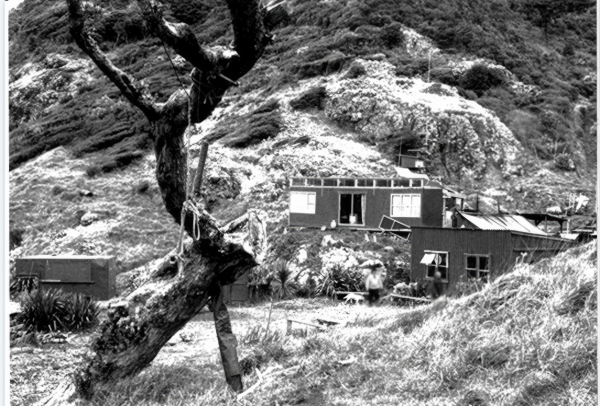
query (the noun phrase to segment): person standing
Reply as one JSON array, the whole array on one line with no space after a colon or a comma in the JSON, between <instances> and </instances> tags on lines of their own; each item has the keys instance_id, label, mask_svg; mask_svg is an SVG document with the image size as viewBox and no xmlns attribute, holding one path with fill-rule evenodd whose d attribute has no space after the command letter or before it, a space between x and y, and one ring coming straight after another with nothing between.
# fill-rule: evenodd
<instances>
[{"instance_id":1,"label":"person standing","mask_svg":"<svg viewBox=\"0 0 600 406\"><path fill-rule=\"evenodd\" d=\"M368 293L368 300L369 306L375 305L379 300L380 295L380 291L383 287L382 275L381 275L380 271L383 264L379 261L368 261L366 267L370 268L371 272L367 277L365 284L366 289Z\"/></svg>"}]
</instances>

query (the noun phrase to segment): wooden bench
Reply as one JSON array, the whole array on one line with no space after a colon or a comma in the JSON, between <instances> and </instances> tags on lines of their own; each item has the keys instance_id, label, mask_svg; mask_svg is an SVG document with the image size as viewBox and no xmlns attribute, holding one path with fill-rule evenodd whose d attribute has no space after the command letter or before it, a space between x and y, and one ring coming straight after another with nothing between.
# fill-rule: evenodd
<instances>
[{"instance_id":1,"label":"wooden bench","mask_svg":"<svg viewBox=\"0 0 600 406\"><path fill-rule=\"evenodd\" d=\"M407 299L411 300L427 302L431 302L431 300L426 298L422 298L409 296L400 295L392 293L389 294L385 296L387 297L403 299Z\"/></svg>"},{"instance_id":2,"label":"wooden bench","mask_svg":"<svg viewBox=\"0 0 600 406\"><path fill-rule=\"evenodd\" d=\"M292 324L295 323L306 325L308 326L317 328L321 330L326 330L326 327L306 321L294 319L287 319L287 335L291 334L292 328Z\"/></svg>"}]
</instances>

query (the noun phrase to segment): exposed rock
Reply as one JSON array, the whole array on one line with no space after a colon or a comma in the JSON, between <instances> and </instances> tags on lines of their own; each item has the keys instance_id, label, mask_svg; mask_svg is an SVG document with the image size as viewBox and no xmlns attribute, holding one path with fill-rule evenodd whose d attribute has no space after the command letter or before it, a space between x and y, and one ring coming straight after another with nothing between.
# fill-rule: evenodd
<instances>
[{"instance_id":1,"label":"exposed rock","mask_svg":"<svg viewBox=\"0 0 600 406\"><path fill-rule=\"evenodd\" d=\"M94 222L100 219L100 216L96 213L87 212L82 216L80 220L80 224L83 226L88 226Z\"/></svg>"}]
</instances>

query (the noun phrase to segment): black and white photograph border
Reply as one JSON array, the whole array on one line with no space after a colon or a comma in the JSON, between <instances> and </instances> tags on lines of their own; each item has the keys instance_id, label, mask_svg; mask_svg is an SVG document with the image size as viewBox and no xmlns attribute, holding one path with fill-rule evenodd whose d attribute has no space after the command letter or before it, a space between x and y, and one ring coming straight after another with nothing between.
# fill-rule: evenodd
<instances>
[{"instance_id":1,"label":"black and white photograph border","mask_svg":"<svg viewBox=\"0 0 600 406\"><path fill-rule=\"evenodd\" d=\"M598 403L597 354L597 6L592 0L425 1L399 0L7 0L5 7L6 203L6 400L12 405L428 405L588 405Z\"/></svg>"}]
</instances>

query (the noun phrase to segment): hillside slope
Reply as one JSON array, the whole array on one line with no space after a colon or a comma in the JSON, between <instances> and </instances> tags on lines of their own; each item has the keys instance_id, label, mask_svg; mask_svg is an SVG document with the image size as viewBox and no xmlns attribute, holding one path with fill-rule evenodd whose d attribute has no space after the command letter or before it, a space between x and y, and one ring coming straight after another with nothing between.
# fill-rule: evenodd
<instances>
[{"instance_id":1,"label":"hillside slope","mask_svg":"<svg viewBox=\"0 0 600 406\"><path fill-rule=\"evenodd\" d=\"M572 194L590 197L585 213L592 213L595 202L595 127L595 39L588 34L595 25L595 5L555 16L551 25L541 24L539 13L518 2L495 3L481 2L331 1L299 0L290 2L294 11L292 21L277 30L275 40L257 65L226 98L210 118L190 131L192 152L200 135L212 140L209 210L224 221L253 206L264 211L272 231L281 232L286 225L287 185L291 176L392 176L398 153L421 147L429 174L468 193L497 200L503 210L540 210L557 205L565 209ZM15 245L23 245L11 255L54 253L92 253L116 255L125 271L168 252L175 242L175 226L163 210L153 177L153 159L145 121L74 44L67 30L66 4L61 1L26 0L10 14L10 224ZM181 84L189 85L189 64L172 53L174 69L161 44L144 31L138 7L132 2L121 0L95 6L90 14L100 42L115 63L143 81L162 102ZM167 16L191 23L203 43L227 45L231 39L226 9L222 1L168 1ZM94 197L79 196L80 189L91 190Z\"/></svg>"},{"instance_id":2,"label":"hillside slope","mask_svg":"<svg viewBox=\"0 0 600 406\"><path fill-rule=\"evenodd\" d=\"M286 300L230 309L233 329L239 341L239 351L246 389L258 385L240 401L227 388L223 378L211 314L200 315L186 326L143 372L95 395L91 405L121 404L142 405L230 405L242 403L254 405L371 405L510 406L585 406L597 404L597 247L589 243L532 266L521 266L472 295L437 304L407 308L389 305L373 308L336 302L321 298ZM36 348L32 354L25 352L11 354L11 366L15 372L11 387L11 402L17 405L29 404L54 388L80 363L89 342L89 334L76 334L58 350L54 345ZM321 331L307 331L297 324L290 336L285 335L287 318L312 319L324 317L347 320L351 323ZM38 378L35 385L29 384L33 373Z\"/></svg>"}]
</instances>

